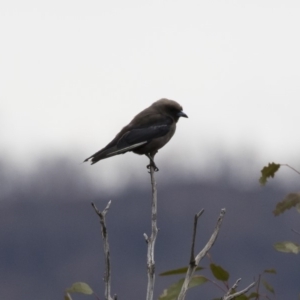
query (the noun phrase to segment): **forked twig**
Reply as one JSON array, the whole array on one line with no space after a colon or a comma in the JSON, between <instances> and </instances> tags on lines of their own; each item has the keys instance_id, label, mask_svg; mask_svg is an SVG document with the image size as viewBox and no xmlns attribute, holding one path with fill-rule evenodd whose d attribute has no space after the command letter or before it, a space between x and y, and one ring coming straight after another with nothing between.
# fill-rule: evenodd
<instances>
[{"instance_id":1,"label":"forked twig","mask_svg":"<svg viewBox=\"0 0 300 300\"><path fill-rule=\"evenodd\" d=\"M246 293L247 292L255 285L255 282L251 283L249 286L242 290L235 293L231 294L233 290L235 290L237 288L238 284L241 280L241 278L239 278L235 283L222 298L222 300L230 300L235 298L236 297Z\"/></svg>"},{"instance_id":2,"label":"forked twig","mask_svg":"<svg viewBox=\"0 0 300 300\"><path fill-rule=\"evenodd\" d=\"M111 200L110 200L105 208L101 213L93 202L91 204L96 212L100 219L101 229L102 234L104 251L105 263L105 273L104 277L105 287L105 299L108 300L117 300L117 295L116 295L112 298L110 294L111 292L111 276L110 257L110 253L109 249L108 236L105 218L111 204Z\"/></svg>"},{"instance_id":3,"label":"forked twig","mask_svg":"<svg viewBox=\"0 0 300 300\"><path fill-rule=\"evenodd\" d=\"M209 240L202 250L194 257L195 238L196 234L197 222L198 218L202 215L203 211L202 209L197 215L196 213L194 221L193 237L190 263L186 274L185 279L178 297L178 300L184 300L191 280L194 273L198 265L201 260L207 253L213 245L218 235L226 210L222 209L215 228Z\"/></svg>"}]
</instances>

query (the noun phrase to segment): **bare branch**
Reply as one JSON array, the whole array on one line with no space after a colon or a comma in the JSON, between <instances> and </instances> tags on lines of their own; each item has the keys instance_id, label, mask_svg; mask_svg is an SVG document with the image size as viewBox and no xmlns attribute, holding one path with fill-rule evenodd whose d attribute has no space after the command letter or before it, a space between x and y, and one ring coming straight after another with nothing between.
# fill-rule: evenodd
<instances>
[{"instance_id":1,"label":"bare branch","mask_svg":"<svg viewBox=\"0 0 300 300\"><path fill-rule=\"evenodd\" d=\"M177 300L184 300L189 285L193 275L197 267L201 260L207 253L213 245L218 235L226 210L222 209L215 228L214 231L206 245L204 247L190 263L187 271L186 276L179 295ZM197 227L197 221L200 216L203 212L203 210L202 210L195 216L194 229L192 247L193 249L194 245L194 237L196 233L195 228L195 222ZM192 248L192 254L192 256L194 251Z\"/></svg>"},{"instance_id":2,"label":"bare branch","mask_svg":"<svg viewBox=\"0 0 300 300\"><path fill-rule=\"evenodd\" d=\"M105 264L105 274L104 278L105 286L105 299L108 300L114 300L118 299L116 294L112 299L111 294L111 276L110 257L110 253L109 249L108 236L105 217L108 211L111 204L111 201L109 201L103 212L99 211L97 207L96 207L94 203L91 203L95 211L99 217L100 219L101 228L103 243L104 250Z\"/></svg>"},{"instance_id":3,"label":"bare branch","mask_svg":"<svg viewBox=\"0 0 300 300\"><path fill-rule=\"evenodd\" d=\"M157 235L158 230L157 225L157 195L156 182L154 176L154 172L155 172L154 168L155 167L150 164L150 173L152 189L152 196L151 229L151 235L149 238L145 233L144 236L145 238L148 246L147 253L147 268L148 278L147 295L146 299L148 300L152 300L153 298L155 278L155 266L154 253L155 243Z\"/></svg>"},{"instance_id":4,"label":"bare branch","mask_svg":"<svg viewBox=\"0 0 300 300\"><path fill-rule=\"evenodd\" d=\"M239 278L234 284L230 289L229 287L229 289L223 298L226 296L229 296L232 292L234 290L237 288L238 284L241 280L241 278Z\"/></svg>"},{"instance_id":5,"label":"bare branch","mask_svg":"<svg viewBox=\"0 0 300 300\"><path fill-rule=\"evenodd\" d=\"M247 292L255 285L255 282L251 283L249 286L242 290L233 294L231 294L233 290L235 290L237 288L238 284L241 280L241 278L235 282L235 283L222 298L222 300L230 300L235 298L236 297L246 293Z\"/></svg>"}]
</instances>

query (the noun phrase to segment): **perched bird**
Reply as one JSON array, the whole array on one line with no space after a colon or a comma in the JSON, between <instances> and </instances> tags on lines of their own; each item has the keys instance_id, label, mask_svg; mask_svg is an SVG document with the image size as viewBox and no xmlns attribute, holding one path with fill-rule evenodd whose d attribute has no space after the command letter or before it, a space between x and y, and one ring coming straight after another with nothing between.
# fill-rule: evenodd
<instances>
[{"instance_id":1,"label":"perched bird","mask_svg":"<svg viewBox=\"0 0 300 300\"><path fill-rule=\"evenodd\" d=\"M177 102L163 98L155 102L149 107L137 114L129 124L122 129L108 145L91 156L84 160L84 162L91 160L91 164L94 164L100 160L108 158L119 154L123 154L130 151L140 155L145 155L150 159L150 163L147 167L153 166L156 172L158 169L154 161L154 157L158 150L168 143L174 134L176 129L176 123L180 117L188 117L183 111L181 106Z\"/></svg>"}]
</instances>

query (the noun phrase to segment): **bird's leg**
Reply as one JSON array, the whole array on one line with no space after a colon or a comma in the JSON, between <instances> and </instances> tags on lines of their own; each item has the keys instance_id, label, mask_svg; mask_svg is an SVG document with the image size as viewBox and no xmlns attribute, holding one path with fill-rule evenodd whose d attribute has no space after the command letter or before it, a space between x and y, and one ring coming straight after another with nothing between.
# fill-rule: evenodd
<instances>
[{"instance_id":1,"label":"bird's leg","mask_svg":"<svg viewBox=\"0 0 300 300\"><path fill-rule=\"evenodd\" d=\"M151 164L147 165L147 167L149 170L152 165L154 167L154 171L156 172L159 171L159 170L156 165L154 161L154 157L151 156L149 152L148 154L145 155L149 158L150 162L150 163Z\"/></svg>"}]
</instances>

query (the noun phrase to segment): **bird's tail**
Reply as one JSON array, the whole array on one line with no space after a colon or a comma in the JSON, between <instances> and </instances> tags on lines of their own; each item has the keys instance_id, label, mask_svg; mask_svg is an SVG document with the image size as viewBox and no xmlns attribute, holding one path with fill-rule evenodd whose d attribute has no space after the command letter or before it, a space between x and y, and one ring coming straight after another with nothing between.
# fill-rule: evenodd
<instances>
[{"instance_id":1,"label":"bird's tail","mask_svg":"<svg viewBox=\"0 0 300 300\"><path fill-rule=\"evenodd\" d=\"M123 154L134 149L143 145L148 142L146 141L142 141L144 142L136 143L136 144L121 148L118 149L118 146L111 147L107 149L105 148L97 152L91 156L84 160L84 162L91 160L91 164L93 164L99 161L100 160L111 157L116 155Z\"/></svg>"},{"instance_id":2,"label":"bird's tail","mask_svg":"<svg viewBox=\"0 0 300 300\"><path fill-rule=\"evenodd\" d=\"M114 147L113 147L106 149L105 148L97 152L91 156L84 160L84 162L91 161L91 165L92 165L99 161L115 155L120 154L116 146ZM123 152L124 153L127 151Z\"/></svg>"},{"instance_id":3,"label":"bird's tail","mask_svg":"<svg viewBox=\"0 0 300 300\"><path fill-rule=\"evenodd\" d=\"M102 149L91 156L85 159L84 162L86 162L90 161L92 166L93 163L94 164L99 161L108 157L109 157L107 152L109 152L108 150Z\"/></svg>"}]
</instances>

